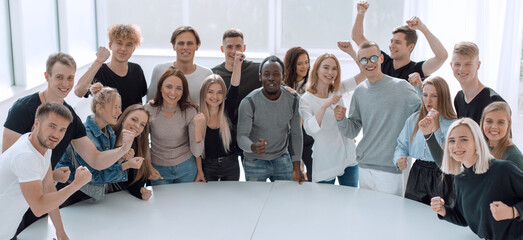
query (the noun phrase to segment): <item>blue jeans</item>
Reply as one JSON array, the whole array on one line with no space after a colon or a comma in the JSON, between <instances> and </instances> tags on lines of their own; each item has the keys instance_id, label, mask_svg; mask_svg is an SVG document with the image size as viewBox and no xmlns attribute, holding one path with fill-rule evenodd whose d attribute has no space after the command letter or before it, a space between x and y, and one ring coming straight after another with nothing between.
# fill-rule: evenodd
<instances>
[{"instance_id":1,"label":"blue jeans","mask_svg":"<svg viewBox=\"0 0 523 240\"><path fill-rule=\"evenodd\" d=\"M158 185L178 183L194 182L197 174L197 169L195 159L193 155L189 159L177 165L173 166L163 166L157 165L153 163L153 167L159 172L163 179L151 180L151 183L153 186Z\"/></svg>"},{"instance_id":2,"label":"blue jeans","mask_svg":"<svg viewBox=\"0 0 523 240\"><path fill-rule=\"evenodd\" d=\"M337 176L339 184L340 185L345 186L358 187L358 165L354 165L356 166L350 166L346 168L345 167L344 174L340 176ZM333 179L329 181L321 181L318 183L334 184L336 179L335 177L334 179Z\"/></svg>"},{"instance_id":3,"label":"blue jeans","mask_svg":"<svg viewBox=\"0 0 523 240\"><path fill-rule=\"evenodd\" d=\"M281 156L277 158L272 160L268 160L256 159L245 157L244 162L245 177L247 181L259 181L264 182L268 177L270 181L281 180L293 180L293 166L292 161L289 154L287 152Z\"/></svg>"}]
</instances>

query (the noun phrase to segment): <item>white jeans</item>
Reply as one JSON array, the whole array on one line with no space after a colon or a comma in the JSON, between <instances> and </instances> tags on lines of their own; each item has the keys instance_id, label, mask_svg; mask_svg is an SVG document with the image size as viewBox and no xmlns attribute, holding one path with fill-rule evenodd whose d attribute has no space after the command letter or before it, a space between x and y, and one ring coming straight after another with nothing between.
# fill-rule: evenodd
<instances>
[{"instance_id":1,"label":"white jeans","mask_svg":"<svg viewBox=\"0 0 523 240\"><path fill-rule=\"evenodd\" d=\"M365 189L373 190L375 191L387 193L403 197L403 184L404 180L402 174L396 174L378 170L364 168L360 166L359 171L359 187Z\"/></svg>"}]
</instances>

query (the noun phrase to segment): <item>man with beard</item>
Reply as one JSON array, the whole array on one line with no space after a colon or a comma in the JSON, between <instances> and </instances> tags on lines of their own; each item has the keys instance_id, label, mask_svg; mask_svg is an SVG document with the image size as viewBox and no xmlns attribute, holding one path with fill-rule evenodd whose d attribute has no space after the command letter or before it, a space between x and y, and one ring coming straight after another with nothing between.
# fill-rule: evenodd
<instances>
[{"instance_id":1,"label":"man with beard","mask_svg":"<svg viewBox=\"0 0 523 240\"><path fill-rule=\"evenodd\" d=\"M14 235L27 207L38 217L48 212L56 229L57 239L68 239L65 233L58 207L70 196L91 180L91 174L86 167L79 167L76 172L74 181L68 186L63 188L59 191L55 189L51 167L51 152L63 138L69 125L74 118L65 105L54 103L47 103L40 106L37 110L32 133L27 133L23 135L5 152L0 157L0 211L2 215L0 219L0 239L8 239Z\"/></svg>"},{"instance_id":2,"label":"man with beard","mask_svg":"<svg viewBox=\"0 0 523 240\"><path fill-rule=\"evenodd\" d=\"M86 162L95 169L102 170L112 165L129 151L134 137L133 133L127 131L123 132L123 143L122 147L102 152L98 151L93 143L86 135L86 131L84 125L71 106L64 100L72 89L74 85L74 81L76 70L76 63L72 56L65 53L56 53L49 56L46 63L46 70L44 74L47 82L47 88L42 91L18 99L9 110L7 118L4 124L2 143L2 153L7 150L24 134L32 131L36 110L41 104L50 103L58 103L64 105L69 110L72 115L72 119L62 139L52 151L51 160L52 177L55 181L59 182L56 187L60 189L66 186L67 179L69 178L70 171L68 167L54 168L70 143ZM28 210L19 228L18 233L38 219ZM66 206L88 198L88 196L79 191L69 198L64 204Z\"/></svg>"}]
</instances>

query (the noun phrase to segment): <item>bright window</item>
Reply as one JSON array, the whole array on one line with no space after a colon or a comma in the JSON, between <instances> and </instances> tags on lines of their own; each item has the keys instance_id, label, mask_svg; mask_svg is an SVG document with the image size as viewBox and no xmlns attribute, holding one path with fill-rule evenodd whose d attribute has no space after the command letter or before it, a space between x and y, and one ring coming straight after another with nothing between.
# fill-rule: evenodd
<instances>
[{"instance_id":1,"label":"bright window","mask_svg":"<svg viewBox=\"0 0 523 240\"><path fill-rule=\"evenodd\" d=\"M0 3L0 32L3 34L0 34L0 89L7 89L13 85L12 71L11 44L10 38L9 15L7 0Z\"/></svg>"}]
</instances>

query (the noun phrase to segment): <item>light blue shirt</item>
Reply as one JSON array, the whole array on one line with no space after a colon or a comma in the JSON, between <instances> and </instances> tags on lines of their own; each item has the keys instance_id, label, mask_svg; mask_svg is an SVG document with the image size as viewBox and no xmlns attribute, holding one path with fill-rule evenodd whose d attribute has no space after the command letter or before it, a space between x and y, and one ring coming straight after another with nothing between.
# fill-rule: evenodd
<instances>
[{"instance_id":1,"label":"light blue shirt","mask_svg":"<svg viewBox=\"0 0 523 240\"><path fill-rule=\"evenodd\" d=\"M412 141L410 140L412 135L413 130L417 122L419 111L410 116L405 122L404 126L402 130L397 139L397 145L395 149L393 161L394 165L397 166L397 160L402 157L410 157L421 160L435 162L426 143L425 137L422 132L418 129ZM440 128L434 132L434 136L431 137L436 137L437 142L441 145L445 142L446 134L449 127L456 119L448 120L440 116L439 121Z\"/></svg>"}]
</instances>

